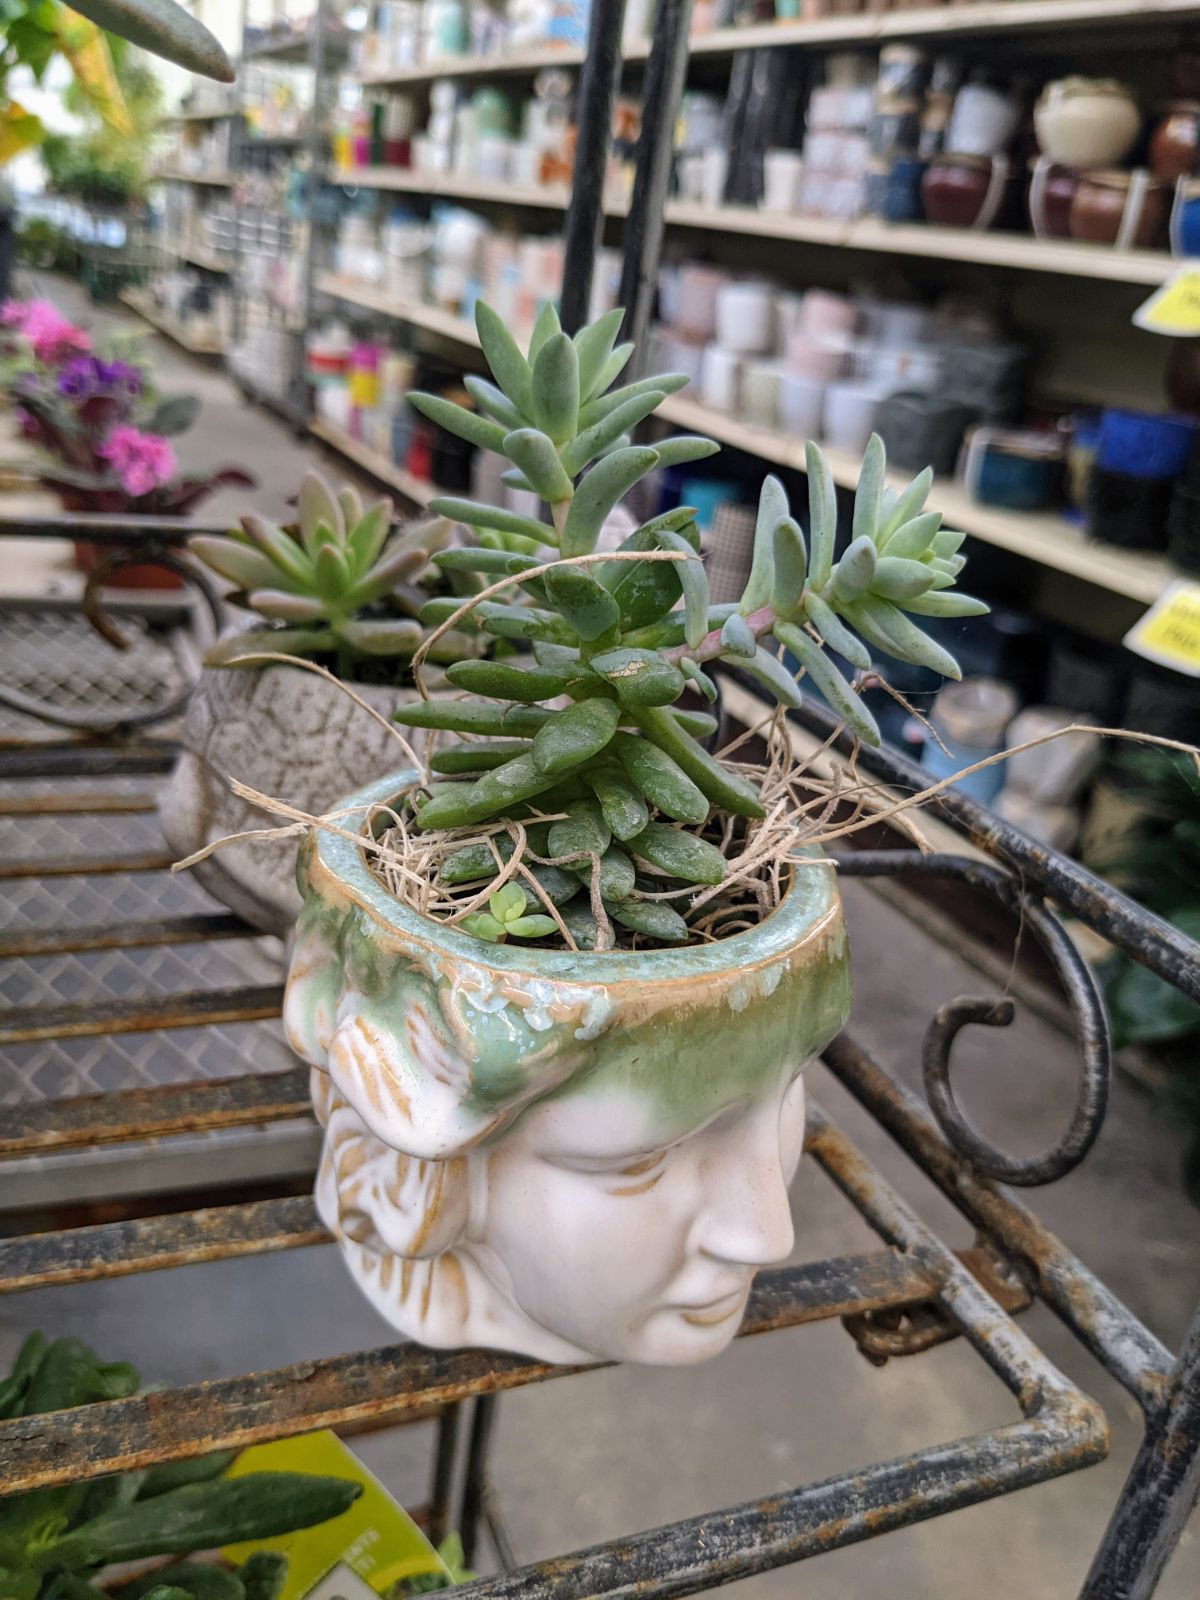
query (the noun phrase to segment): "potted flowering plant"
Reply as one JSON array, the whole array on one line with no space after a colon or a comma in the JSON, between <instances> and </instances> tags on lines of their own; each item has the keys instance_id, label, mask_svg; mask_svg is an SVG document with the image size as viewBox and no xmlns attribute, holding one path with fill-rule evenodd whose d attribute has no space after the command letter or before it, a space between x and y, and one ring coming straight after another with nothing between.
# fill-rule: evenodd
<instances>
[{"instance_id":1,"label":"potted flowering plant","mask_svg":"<svg viewBox=\"0 0 1200 1600\"><path fill-rule=\"evenodd\" d=\"M431 601L422 615L435 627L415 666L446 628L531 642L533 666L463 656L445 672L460 698L413 699L395 714L408 729L431 729L432 751L353 796L334 825L312 829L300 852L304 896L284 1009L289 1042L313 1067L315 1109L326 1130L317 1203L360 1287L395 1327L430 1344L503 1346L546 1360L699 1361L719 1351L735 1333L755 1269L790 1252L793 1230L786 1189L802 1151L805 1063L843 1025L850 1003L848 952L834 869L813 850L812 799L783 739L768 730L766 762L712 752L714 666L750 672L782 707L799 704L801 669L862 740L880 737L850 673L871 670L870 649L958 676L956 663L912 618L969 616L987 608L954 592L961 539L924 508L928 471L897 494L886 485L883 443L873 437L861 465L849 548L837 559L835 486L819 448L808 445L808 531L773 476L763 482L751 574L738 603L711 605L690 507L645 522L611 555L594 548L605 516L653 468L710 454L712 442L688 437L637 447L623 438L681 379L652 377L614 388L631 348L614 347L619 311L567 338L548 310L523 353L491 310L479 306L476 326L496 384L475 383L480 416L419 396L416 403L446 426L510 459L512 475L550 506L545 523L458 499L434 507L481 534L475 547L439 552L438 565L481 574L488 586L465 602ZM520 533L550 547L549 559L493 548L491 532Z\"/></svg>"},{"instance_id":2,"label":"potted flowering plant","mask_svg":"<svg viewBox=\"0 0 1200 1600\"><path fill-rule=\"evenodd\" d=\"M22 433L37 448L36 480L56 494L65 509L73 511L166 515L186 515L220 486L253 487L253 479L240 469L226 468L212 474L181 476L171 439L193 424L201 404L192 396L161 397L156 393L147 368L122 351L98 352L88 331L63 318L49 301L7 302L0 312L0 352L9 402L16 411Z\"/></svg>"},{"instance_id":3,"label":"potted flowering plant","mask_svg":"<svg viewBox=\"0 0 1200 1600\"><path fill-rule=\"evenodd\" d=\"M305 812L321 812L345 791L347 770L376 775L394 762L394 742L386 719L400 691L410 692L412 656L430 635L418 618L439 579L429 560L448 540L451 525L439 517L394 530L392 501L384 497L365 509L356 490L346 485L336 491L318 474L310 471L299 490L296 522L283 527L252 514L226 536L196 535L189 552L234 587L230 601L254 616L253 626L232 628L210 648L184 724L181 756L161 798L160 815L168 841L182 856L202 851L216 840L262 827L264 812L229 789L229 776L264 794L287 793ZM237 844L197 862L193 869L210 893L263 931L285 934L301 906L295 879L296 842L284 839L262 844ZM447 632L431 647L434 660L449 661L480 652L477 636Z\"/></svg>"}]
</instances>

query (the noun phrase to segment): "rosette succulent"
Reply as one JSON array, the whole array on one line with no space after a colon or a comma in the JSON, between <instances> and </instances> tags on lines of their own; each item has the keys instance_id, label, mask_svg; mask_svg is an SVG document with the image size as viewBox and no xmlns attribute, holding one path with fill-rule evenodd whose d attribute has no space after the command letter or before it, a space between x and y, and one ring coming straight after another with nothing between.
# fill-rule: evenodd
<instances>
[{"instance_id":1,"label":"rosette succulent","mask_svg":"<svg viewBox=\"0 0 1200 1600\"><path fill-rule=\"evenodd\" d=\"M613 554L595 554L603 523L622 496L653 469L710 456L717 444L692 435L636 446L627 434L687 379L669 374L614 388L632 348L614 345L622 314L614 311L568 338L551 307L542 313L524 354L495 313L482 303L476 310L480 342L496 383L468 378L477 413L430 395L413 395L414 405L451 431L510 460L507 481L534 490L549 507L549 522L455 497L435 500L431 508L477 532L476 546L441 550L434 559L444 570L478 573L496 588L460 618L455 600L428 603L421 620L531 644L535 665L461 659L446 674L466 698L416 701L395 713L399 723L468 735L431 758L436 780L415 802L421 829L452 829L552 811L567 814L548 828L545 846L556 859L575 853L600 860L603 899L659 937L680 937L681 920L664 906L629 898L643 866L685 884L721 883L727 864L709 822L723 814L752 820L764 813L757 786L704 747L717 723L694 699L716 700L709 669L721 662L750 673L785 707L801 704L793 661L861 739L878 744L879 728L832 651L860 674L872 670L869 648L958 677L955 660L911 618L968 616L987 610L982 602L950 592L962 565L961 534L940 532L940 515L923 510L932 479L926 471L899 493L887 488L884 444L874 436L866 451L855 498L852 543L835 561L836 497L829 466L816 444L808 445L809 525L806 535L775 476L762 485L751 569L740 602L711 604L694 510L684 505L642 524ZM549 558L495 547L496 540L514 535L550 547ZM442 878L454 882L470 863L451 861ZM678 924L673 935L658 929L668 915Z\"/></svg>"},{"instance_id":2,"label":"rosette succulent","mask_svg":"<svg viewBox=\"0 0 1200 1600\"><path fill-rule=\"evenodd\" d=\"M283 527L252 513L227 535L197 535L189 542L190 551L220 576L238 586L232 601L258 614L271 626L220 639L207 655L208 665L231 665L237 657L263 649L309 657L336 656L341 677L352 676L356 662L365 657L387 657L407 663L427 634L417 617L429 596L414 583L428 568L431 554L446 544L450 525L440 517L393 532L391 499L384 497L365 508L357 491L348 485L334 491L322 476L310 471L299 490L297 522ZM455 659L476 649L472 639L460 634L443 637L434 659Z\"/></svg>"}]
</instances>

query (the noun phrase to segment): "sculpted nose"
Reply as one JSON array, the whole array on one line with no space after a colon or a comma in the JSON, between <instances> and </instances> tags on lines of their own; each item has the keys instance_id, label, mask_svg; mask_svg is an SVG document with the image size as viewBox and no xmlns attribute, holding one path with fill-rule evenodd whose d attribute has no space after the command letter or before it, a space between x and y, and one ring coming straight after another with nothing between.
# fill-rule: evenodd
<instances>
[{"instance_id":1,"label":"sculpted nose","mask_svg":"<svg viewBox=\"0 0 1200 1600\"><path fill-rule=\"evenodd\" d=\"M697 1242L703 1253L722 1261L743 1266L758 1267L785 1260L793 1248L794 1232L785 1174L776 1139L768 1150L758 1148L751 1152L742 1141L705 1175L709 1198L698 1229Z\"/></svg>"}]
</instances>

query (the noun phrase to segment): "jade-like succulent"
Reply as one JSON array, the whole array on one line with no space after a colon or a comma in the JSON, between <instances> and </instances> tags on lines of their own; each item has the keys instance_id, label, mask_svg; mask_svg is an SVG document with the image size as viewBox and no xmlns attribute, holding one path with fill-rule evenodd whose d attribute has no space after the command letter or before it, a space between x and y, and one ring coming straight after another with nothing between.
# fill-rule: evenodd
<instances>
[{"instance_id":1,"label":"jade-like succulent","mask_svg":"<svg viewBox=\"0 0 1200 1600\"><path fill-rule=\"evenodd\" d=\"M345 485L335 493L319 473L309 472L299 493L297 524L282 527L251 513L228 536L196 535L188 544L191 552L222 577L240 586L231 598L276 626L223 638L208 652L208 665L227 665L253 651L270 650L310 657L335 654L340 676L352 676L355 661L363 656L410 659L428 632L417 617L429 596L413 582L429 567L430 556L447 542L450 525L440 516L392 534L392 502L386 496L365 509L356 490ZM455 659L478 648L472 640L458 633L439 640L434 659Z\"/></svg>"},{"instance_id":2,"label":"jade-like succulent","mask_svg":"<svg viewBox=\"0 0 1200 1600\"><path fill-rule=\"evenodd\" d=\"M555 932L558 926L551 917L541 914L531 914L527 911L528 899L523 889L517 884L509 882L489 896L487 912L473 913L461 919L465 930L488 942L503 943L509 938L540 938Z\"/></svg>"},{"instance_id":3,"label":"jade-like succulent","mask_svg":"<svg viewBox=\"0 0 1200 1600\"><path fill-rule=\"evenodd\" d=\"M775 476L762 485L751 570L740 602L711 604L692 507L680 507L641 525L611 557L592 556L604 521L621 497L654 468L700 459L718 449L713 441L687 435L640 447L625 436L687 379L665 375L614 388L632 347L613 347L622 313L613 311L569 338L551 307L542 312L524 355L498 316L481 303L476 318L482 348L496 382L467 379L478 413L426 394L412 397L418 408L454 433L509 458L508 481L533 490L550 507L550 523L468 500L441 498L431 508L479 532L477 548L443 550L433 559L444 568L515 580L506 591L479 603L458 626L531 644L536 666L467 659L449 666L446 677L471 698L414 702L395 713L400 723L472 735L432 757L437 780L416 804L421 829L450 829L525 816L527 806L569 814L548 830L551 857L599 858L603 901L665 925L653 937L679 937L682 921L660 903L630 901L640 863L687 884L719 884L726 870L722 851L697 833L715 811L752 819L764 814L756 784L718 760L700 741L717 727L712 716L681 703L690 689L713 701L717 692L705 669L721 661L752 674L785 706L800 705L798 682L781 655L788 652L860 738L879 743L876 722L824 645L863 673L872 667L867 647L959 677L955 660L909 616L969 616L987 610L981 602L949 592L962 565L961 535L939 532L940 515L922 510L932 477L925 471L898 495L886 488L884 444L873 436L865 454L855 500L852 542L840 560L834 561L837 508L831 469L817 445L808 445L809 527L807 538ZM539 556L491 548L485 540L514 534L552 547L548 564ZM429 625L448 621L456 603L434 600L420 614Z\"/></svg>"}]
</instances>

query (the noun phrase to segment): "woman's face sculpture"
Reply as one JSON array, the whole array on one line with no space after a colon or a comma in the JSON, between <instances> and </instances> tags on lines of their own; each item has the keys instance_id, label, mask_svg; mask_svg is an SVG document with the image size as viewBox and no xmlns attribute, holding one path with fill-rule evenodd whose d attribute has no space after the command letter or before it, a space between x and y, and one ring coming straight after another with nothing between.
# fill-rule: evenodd
<instances>
[{"instance_id":1,"label":"woman's face sculpture","mask_svg":"<svg viewBox=\"0 0 1200 1600\"><path fill-rule=\"evenodd\" d=\"M360 1287L390 1324L426 1345L507 1348L550 1362L621 1360L665 1364L697 1362L720 1352L737 1331L755 1271L790 1254L793 1236L787 1190L800 1158L804 1129L803 1065L841 1026L849 1006L848 962L840 905L827 868L802 869L784 907L752 934L695 950L602 956L488 947L415 917L370 880L346 894L347 860L331 877L323 845L305 859L310 895L297 932L284 1021L293 1047L313 1065L313 1102L327 1133L317 1187L318 1206Z\"/></svg>"}]
</instances>

